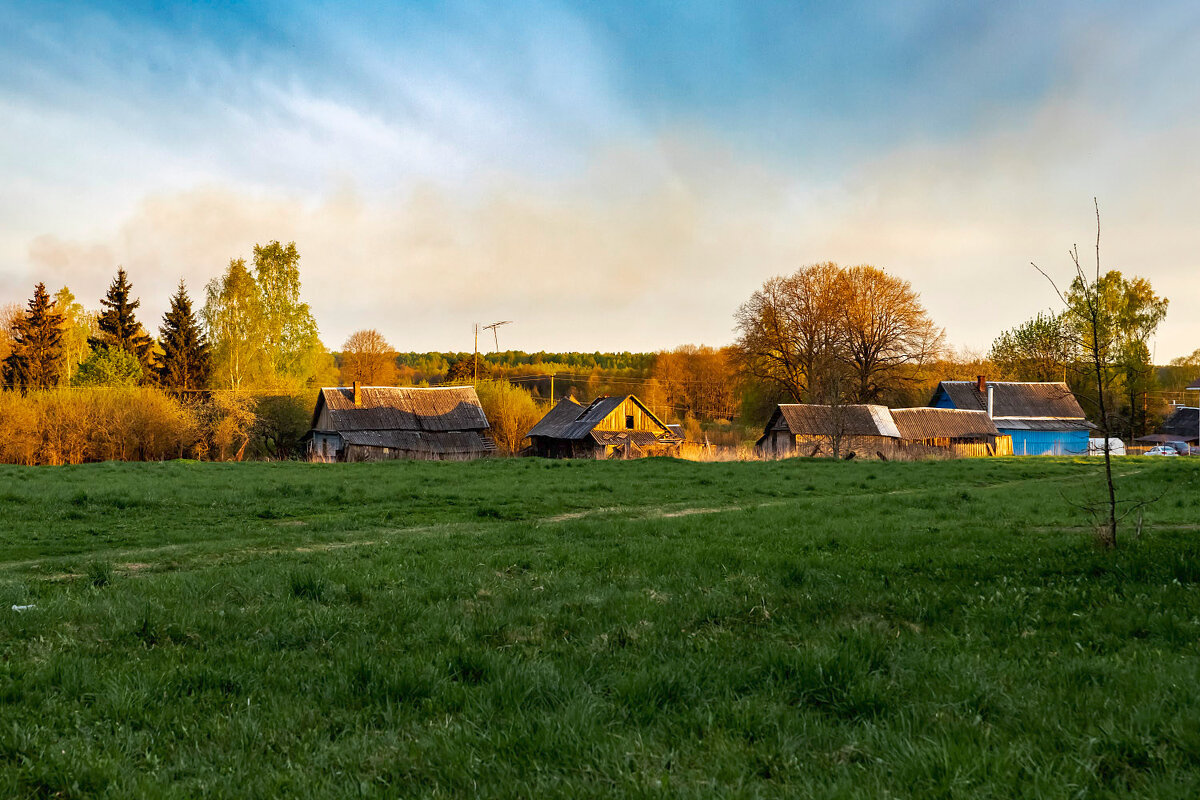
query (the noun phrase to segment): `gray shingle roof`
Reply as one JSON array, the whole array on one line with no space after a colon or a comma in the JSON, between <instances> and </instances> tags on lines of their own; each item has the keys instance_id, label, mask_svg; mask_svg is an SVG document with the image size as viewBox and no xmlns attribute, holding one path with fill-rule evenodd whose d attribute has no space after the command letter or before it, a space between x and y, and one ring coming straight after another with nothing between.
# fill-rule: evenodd
<instances>
[{"instance_id":1,"label":"gray shingle roof","mask_svg":"<svg viewBox=\"0 0 1200 800\"><path fill-rule=\"evenodd\" d=\"M360 387L361 405L354 406L353 388L347 387L322 388L314 414L314 428L323 405L329 410L330 429L338 432L357 431L481 431L487 428L488 423L473 386L455 386L451 387Z\"/></svg>"},{"instance_id":2,"label":"gray shingle roof","mask_svg":"<svg viewBox=\"0 0 1200 800\"><path fill-rule=\"evenodd\" d=\"M772 428L778 418L782 419L792 434L799 435L828 436L838 434L852 436L882 436L892 438L901 438L887 407L879 405L843 405L835 407L824 405L798 404L780 404L768 425L768 429Z\"/></svg>"},{"instance_id":3,"label":"gray shingle roof","mask_svg":"<svg viewBox=\"0 0 1200 800\"><path fill-rule=\"evenodd\" d=\"M993 390L993 417L1083 419L1085 415L1076 398L1065 382L1034 383L1030 382L986 382ZM958 410L987 411L987 392L980 392L975 381L941 381L937 392L944 392Z\"/></svg>"},{"instance_id":4,"label":"gray shingle roof","mask_svg":"<svg viewBox=\"0 0 1200 800\"><path fill-rule=\"evenodd\" d=\"M997 427L985 411L932 408L891 409L891 414L902 439L919 440L939 438L983 438L998 435Z\"/></svg>"}]
</instances>

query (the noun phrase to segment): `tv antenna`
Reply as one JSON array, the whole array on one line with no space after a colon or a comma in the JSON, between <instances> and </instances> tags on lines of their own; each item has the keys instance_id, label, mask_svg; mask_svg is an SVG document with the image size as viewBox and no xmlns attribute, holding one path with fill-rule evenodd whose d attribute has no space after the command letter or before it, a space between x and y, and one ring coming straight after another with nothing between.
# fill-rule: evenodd
<instances>
[{"instance_id":1,"label":"tv antenna","mask_svg":"<svg viewBox=\"0 0 1200 800\"><path fill-rule=\"evenodd\" d=\"M512 320L500 321L487 325L481 327L486 330L488 329L492 330L494 336L495 352L498 352L498 339L497 328L507 324L511 324Z\"/></svg>"}]
</instances>

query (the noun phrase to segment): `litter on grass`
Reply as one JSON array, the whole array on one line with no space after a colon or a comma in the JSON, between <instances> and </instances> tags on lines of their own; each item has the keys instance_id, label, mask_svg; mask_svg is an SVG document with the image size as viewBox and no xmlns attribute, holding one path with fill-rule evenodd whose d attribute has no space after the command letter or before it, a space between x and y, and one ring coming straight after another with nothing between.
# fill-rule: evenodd
<instances>
[{"instance_id":1,"label":"litter on grass","mask_svg":"<svg viewBox=\"0 0 1200 800\"><path fill-rule=\"evenodd\" d=\"M15 604L11 607L14 612L22 612L27 610L31 610L36 608L36 604L20 605Z\"/></svg>"}]
</instances>

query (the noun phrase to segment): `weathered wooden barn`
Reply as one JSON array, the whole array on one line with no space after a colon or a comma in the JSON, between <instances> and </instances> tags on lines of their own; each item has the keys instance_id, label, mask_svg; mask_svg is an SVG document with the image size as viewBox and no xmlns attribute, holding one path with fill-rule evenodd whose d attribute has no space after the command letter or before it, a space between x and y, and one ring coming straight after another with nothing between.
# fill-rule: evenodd
<instances>
[{"instance_id":1,"label":"weathered wooden barn","mask_svg":"<svg viewBox=\"0 0 1200 800\"><path fill-rule=\"evenodd\" d=\"M980 375L976 381L941 381L929 404L933 407L985 411L992 417L999 432L1012 437L1013 454L1018 455L1087 455L1089 434L1096 426L1088 422L1084 412L1067 384L1063 382L994 382Z\"/></svg>"},{"instance_id":2,"label":"weathered wooden barn","mask_svg":"<svg viewBox=\"0 0 1200 800\"><path fill-rule=\"evenodd\" d=\"M488 423L474 388L470 386L433 387L363 387L356 383L350 387L323 388L318 396L309 437L309 456L314 461L363 461L393 459L466 460L495 453L495 444L485 435Z\"/></svg>"},{"instance_id":3,"label":"weathered wooden barn","mask_svg":"<svg viewBox=\"0 0 1200 800\"><path fill-rule=\"evenodd\" d=\"M554 458L591 458L595 459L677 455L682 438L663 423L634 395L599 397L587 406L566 397L553 407L528 433L532 455Z\"/></svg>"},{"instance_id":4,"label":"weathered wooden barn","mask_svg":"<svg viewBox=\"0 0 1200 800\"><path fill-rule=\"evenodd\" d=\"M805 456L832 456L835 450L842 458L892 458L900 452L900 435L887 407L881 405L853 404L835 406L807 404L781 404L776 407L756 445L760 454L770 457Z\"/></svg>"},{"instance_id":5,"label":"weathered wooden barn","mask_svg":"<svg viewBox=\"0 0 1200 800\"><path fill-rule=\"evenodd\" d=\"M986 412L928 408L889 409L881 405L840 405L780 404L772 415L756 445L761 454L772 457L833 455L835 447L840 457L891 459L901 457L1011 455L1010 439L1000 434Z\"/></svg>"}]
</instances>

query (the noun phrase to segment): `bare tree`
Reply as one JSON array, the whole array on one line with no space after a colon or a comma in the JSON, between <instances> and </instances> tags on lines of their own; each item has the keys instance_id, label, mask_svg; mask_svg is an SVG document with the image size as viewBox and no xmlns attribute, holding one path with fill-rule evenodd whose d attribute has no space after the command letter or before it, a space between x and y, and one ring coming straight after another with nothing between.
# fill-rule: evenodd
<instances>
[{"instance_id":1,"label":"bare tree","mask_svg":"<svg viewBox=\"0 0 1200 800\"><path fill-rule=\"evenodd\" d=\"M1072 304L1049 275L1034 262L1033 266L1050 282L1063 304L1078 317L1077 321L1083 333L1081 345L1095 390L1099 412L1099 422L1104 441L1103 449L1107 502L1099 506L1083 506L1098 521L1097 536L1099 543L1109 548L1117 546L1117 495L1112 472L1109 409L1106 400L1112 380L1114 352L1117 345L1115 334L1116 328L1109 307L1102 302L1100 243L1101 228L1098 201L1094 198L1097 230L1095 248L1095 275L1090 280L1082 265L1077 245L1073 245L1069 252L1075 273L1071 290L1076 302Z\"/></svg>"}]
</instances>

